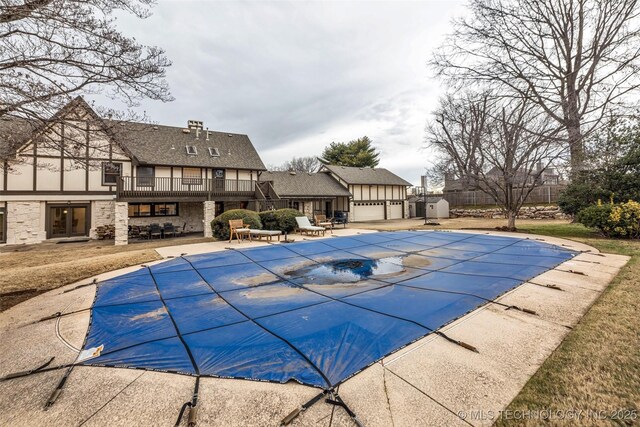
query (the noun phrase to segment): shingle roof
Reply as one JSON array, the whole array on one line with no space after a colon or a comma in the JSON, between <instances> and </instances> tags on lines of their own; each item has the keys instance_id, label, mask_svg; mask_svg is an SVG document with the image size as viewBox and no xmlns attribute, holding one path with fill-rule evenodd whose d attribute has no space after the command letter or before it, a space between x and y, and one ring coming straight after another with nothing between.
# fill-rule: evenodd
<instances>
[{"instance_id":1,"label":"shingle roof","mask_svg":"<svg viewBox=\"0 0 640 427\"><path fill-rule=\"evenodd\" d=\"M109 126L116 139L142 164L205 167L217 167L259 170L267 170L247 135L210 131L207 139L207 130L201 130L196 140L196 131L192 130L188 133L183 132L183 128L168 126L126 122L109 122ZM196 146L197 155L191 155L187 154L186 146ZM215 148L219 153L219 157L211 157L208 148Z\"/></svg>"},{"instance_id":2,"label":"shingle roof","mask_svg":"<svg viewBox=\"0 0 640 427\"><path fill-rule=\"evenodd\" d=\"M410 186L410 183L384 168L370 168L366 167L362 168L331 165L324 165L323 167L337 176L349 184L362 184L385 185L395 185Z\"/></svg>"},{"instance_id":3,"label":"shingle roof","mask_svg":"<svg viewBox=\"0 0 640 427\"><path fill-rule=\"evenodd\" d=\"M263 172L260 177L260 181L273 181L275 191L282 197L323 197L352 196L347 189L326 173L314 173L312 174L299 172L294 174L287 172Z\"/></svg>"}]
</instances>

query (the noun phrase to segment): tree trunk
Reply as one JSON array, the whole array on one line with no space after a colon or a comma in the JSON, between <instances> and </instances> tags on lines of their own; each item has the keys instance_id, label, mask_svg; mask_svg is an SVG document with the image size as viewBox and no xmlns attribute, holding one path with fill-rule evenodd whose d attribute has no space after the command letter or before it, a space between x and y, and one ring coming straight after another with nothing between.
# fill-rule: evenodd
<instances>
[{"instance_id":1,"label":"tree trunk","mask_svg":"<svg viewBox=\"0 0 640 427\"><path fill-rule=\"evenodd\" d=\"M513 210L509 210L507 213L507 227L509 231L515 231L516 229L515 224L516 218L516 214Z\"/></svg>"},{"instance_id":2,"label":"tree trunk","mask_svg":"<svg viewBox=\"0 0 640 427\"><path fill-rule=\"evenodd\" d=\"M583 137L579 122L567 126L568 139L571 161L571 176L574 177L584 168L584 148Z\"/></svg>"},{"instance_id":3,"label":"tree trunk","mask_svg":"<svg viewBox=\"0 0 640 427\"><path fill-rule=\"evenodd\" d=\"M568 143L570 152L571 174L572 178L576 176L584 167L584 145L581 127L581 119L578 106L579 97L575 87L575 74L568 76L567 87L567 97L563 107L568 139Z\"/></svg>"}]
</instances>

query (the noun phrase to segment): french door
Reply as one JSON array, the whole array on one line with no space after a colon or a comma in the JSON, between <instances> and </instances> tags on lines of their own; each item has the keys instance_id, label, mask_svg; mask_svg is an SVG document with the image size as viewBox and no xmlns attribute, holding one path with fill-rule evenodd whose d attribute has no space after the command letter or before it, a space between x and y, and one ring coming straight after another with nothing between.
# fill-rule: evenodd
<instances>
[{"instance_id":1,"label":"french door","mask_svg":"<svg viewBox=\"0 0 640 427\"><path fill-rule=\"evenodd\" d=\"M49 206L49 216L47 233L49 238L83 236L87 236L89 229L89 209L88 205L63 205L59 206Z\"/></svg>"}]
</instances>

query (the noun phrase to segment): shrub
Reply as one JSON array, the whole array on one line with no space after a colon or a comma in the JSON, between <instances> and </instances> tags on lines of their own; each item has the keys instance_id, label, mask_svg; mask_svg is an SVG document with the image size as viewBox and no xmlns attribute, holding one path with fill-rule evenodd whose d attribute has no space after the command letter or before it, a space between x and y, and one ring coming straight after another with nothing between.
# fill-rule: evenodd
<instances>
[{"instance_id":1,"label":"shrub","mask_svg":"<svg viewBox=\"0 0 640 427\"><path fill-rule=\"evenodd\" d=\"M262 225L259 214L253 211L242 209L237 209L233 210L230 210L223 213L217 217L211 222L212 232L215 237L222 240L229 239L229 220L239 219L243 219L245 224L247 224L253 229L261 229Z\"/></svg>"},{"instance_id":2,"label":"shrub","mask_svg":"<svg viewBox=\"0 0 640 427\"><path fill-rule=\"evenodd\" d=\"M260 218L262 221L265 229L272 230L279 230L285 233L290 233L294 231L297 226L295 218L302 215L298 210L292 209L280 209L278 210L260 212Z\"/></svg>"},{"instance_id":3,"label":"shrub","mask_svg":"<svg viewBox=\"0 0 640 427\"><path fill-rule=\"evenodd\" d=\"M278 220L275 214L276 210L270 210L264 211L259 213L260 219L265 230L278 230Z\"/></svg>"},{"instance_id":4,"label":"shrub","mask_svg":"<svg viewBox=\"0 0 640 427\"><path fill-rule=\"evenodd\" d=\"M587 179L584 175L572 183L564 190L560 194L557 203L562 212L569 215L576 216L582 210L594 205L598 199L608 199L607 193L601 189L595 181Z\"/></svg>"},{"instance_id":5,"label":"shrub","mask_svg":"<svg viewBox=\"0 0 640 427\"><path fill-rule=\"evenodd\" d=\"M613 237L640 238L640 203L631 200L625 203L615 204L600 204L591 206L580 211L577 217L577 221L588 227L597 228L604 236Z\"/></svg>"}]
</instances>

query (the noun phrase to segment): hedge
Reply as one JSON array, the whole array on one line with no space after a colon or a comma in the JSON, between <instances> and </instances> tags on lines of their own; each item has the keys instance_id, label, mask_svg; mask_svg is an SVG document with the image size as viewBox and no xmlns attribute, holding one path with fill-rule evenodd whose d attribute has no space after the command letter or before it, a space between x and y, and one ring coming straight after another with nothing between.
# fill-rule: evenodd
<instances>
[{"instance_id":1,"label":"hedge","mask_svg":"<svg viewBox=\"0 0 640 427\"><path fill-rule=\"evenodd\" d=\"M285 233L292 233L297 227L296 217L303 216L298 210L292 209L278 209L280 210L267 211L261 212L259 215L265 229L270 230L279 230Z\"/></svg>"},{"instance_id":2,"label":"hedge","mask_svg":"<svg viewBox=\"0 0 640 427\"><path fill-rule=\"evenodd\" d=\"M249 225L250 229L262 229L262 224L259 214L253 211L242 209L228 210L212 220L211 224L213 236L219 239L224 240L229 239L229 220L239 219L243 219L245 224Z\"/></svg>"}]
</instances>

